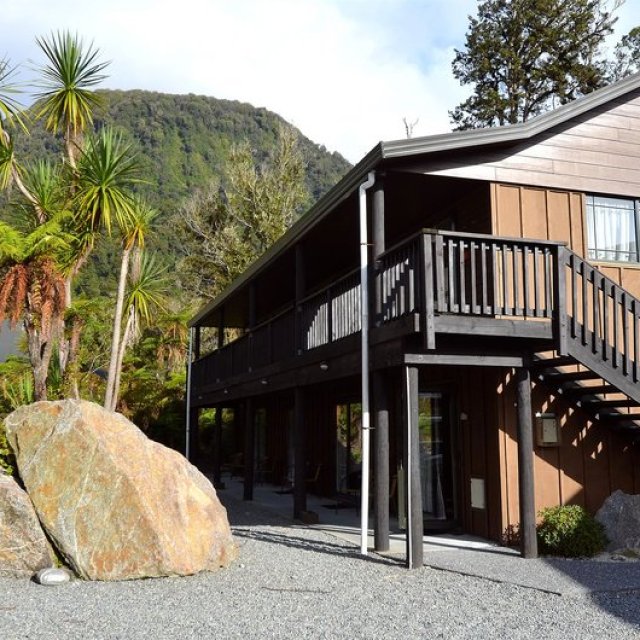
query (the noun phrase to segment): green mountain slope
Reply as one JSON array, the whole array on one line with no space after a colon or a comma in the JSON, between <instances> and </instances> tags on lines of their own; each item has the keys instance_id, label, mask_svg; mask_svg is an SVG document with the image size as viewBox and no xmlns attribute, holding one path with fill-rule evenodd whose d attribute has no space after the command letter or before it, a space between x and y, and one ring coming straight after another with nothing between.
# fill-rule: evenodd
<instances>
[{"instance_id":1,"label":"green mountain slope","mask_svg":"<svg viewBox=\"0 0 640 640\"><path fill-rule=\"evenodd\" d=\"M150 245L161 251L169 265L175 260L174 234L166 221L179 210L182 203L195 189L205 186L212 178L220 176L229 150L234 143L248 140L258 159L264 158L275 143L278 126L285 120L273 112L244 103L194 95L171 95L137 90L129 91L104 90L99 92L104 102L103 108L96 114L95 123L97 128L105 123L117 125L140 150L144 176L148 183L139 187L151 204L160 211L160 219L155 238ZM300 146L307 165L307 183L313 202L338 181L350 167L349 163L337 153L331 153L300 134ZM83 274L82 284L87 293L96 295L114 287L115 249L110 242L102 242ZM16 149L21 161L60 154L62 145L38 125L34 125L29 136L16 134Z\"/></svg>"}]
</instances>

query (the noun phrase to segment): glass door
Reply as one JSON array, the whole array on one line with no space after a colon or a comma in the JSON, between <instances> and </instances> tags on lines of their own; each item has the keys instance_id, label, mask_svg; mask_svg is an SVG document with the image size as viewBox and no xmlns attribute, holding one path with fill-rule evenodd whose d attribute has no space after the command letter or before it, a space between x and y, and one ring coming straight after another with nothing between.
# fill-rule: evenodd
<instances>
[{"instance_id":1,"label":"glass door","mask_svg":"<svg viewBox=\"0 0 640 640\"><path fill-rule=\"evenodd\" d=\"M447 394L440 392L419 393L419 429L422 496L425 528L444 528L455 519L453 471L452 464L452 442L449 415L450 411L449 398Z\"/></svg>"}]
</instances>

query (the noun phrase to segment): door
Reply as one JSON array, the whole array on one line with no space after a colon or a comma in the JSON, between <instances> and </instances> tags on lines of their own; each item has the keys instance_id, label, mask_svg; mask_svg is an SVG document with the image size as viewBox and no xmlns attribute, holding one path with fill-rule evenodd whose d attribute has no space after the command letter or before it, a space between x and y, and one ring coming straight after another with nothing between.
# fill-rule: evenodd
<instances>
[{"instance_id":1,"label":"door","mask_svg":"<svg viewBox=\"0 0 640 640\"><path fill-rule=\"evenodd\" d=\"M455 523L456 513L454 495L454 474L452 450L453 446L450 413L451 415L449 395L439 391L427 391L419 394L419 434L422 495L425 530L440 530L452 528Z\"/></svg>"}]
</instances>

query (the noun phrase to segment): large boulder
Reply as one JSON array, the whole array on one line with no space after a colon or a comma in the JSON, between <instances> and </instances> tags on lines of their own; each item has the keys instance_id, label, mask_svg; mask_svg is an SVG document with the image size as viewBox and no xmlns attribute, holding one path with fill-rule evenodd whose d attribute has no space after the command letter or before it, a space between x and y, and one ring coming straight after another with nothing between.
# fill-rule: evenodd
<instances>
[{"instance_id":1,"label":"large boulder","mask_svg":"<svg viewBox=\"0 0 640 640\"><path fill-rule=\"evenodd\" d=\"M18 469L41 522L54 544L80 577L93 580L121 580L148 577L186 575L227 565L237 554L224 507L220 503L210 482L180 454L148 439L139 429L125 418L86 401L67 400L54 402L40 402L20 408L5 418L7 437L16 455Z\"/></svg>"},{"instance_id":2,"label":"large boulder","mask_svg":"<svg viewBox=\"0 0 640 640\"><path fill-rule=\"evenodd\" d=\"M604 526L606 534L610 542L607 548L610 552L628 549L635 549L640 550L640 495L629 495L618 489L606 499L595 517Z\"/></svg>"},{"instance_id":3,"label":"large boulder","mask_svg":"<svg viewBox=\"0 0 640 640\"><path fill-rule=\"evenodd\" d=\"M32 504L27 494L12 477L3 473L0 468L0 575L8 576L30 576L41 569L52 565L55 559L54 553L41 527Z\"/></svg>"}]
</instances>

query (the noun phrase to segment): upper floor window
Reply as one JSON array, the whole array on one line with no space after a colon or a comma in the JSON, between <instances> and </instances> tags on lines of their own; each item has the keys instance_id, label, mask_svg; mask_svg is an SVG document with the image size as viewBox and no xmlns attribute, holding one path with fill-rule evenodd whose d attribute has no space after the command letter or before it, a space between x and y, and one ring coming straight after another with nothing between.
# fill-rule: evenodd
<instances>
[{"instance_id":1,"label":"upper floor window","mask_svg":"<svg viewBox=\"0 0 640 640\"><path fill-rule=\"evenodd\" d=\"M631 199L597 196L590 195L586 197L588 240L588 259L606 261L629 262L640 262L638 235L638 218L640 211L640 204L638 200Z\"/></svg>"}]
</instances>

